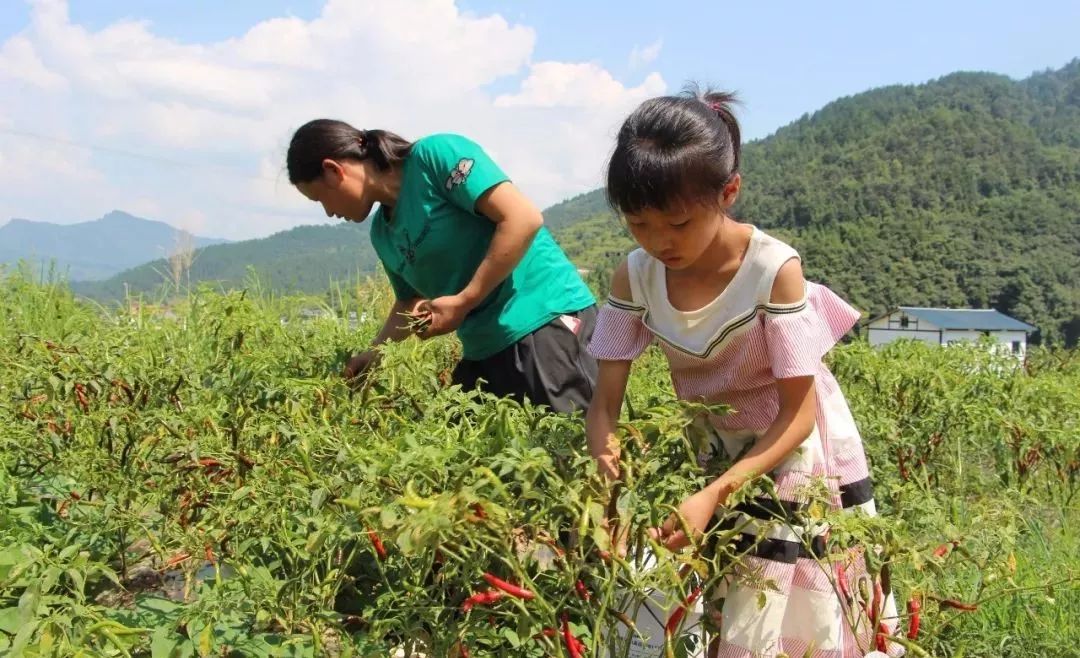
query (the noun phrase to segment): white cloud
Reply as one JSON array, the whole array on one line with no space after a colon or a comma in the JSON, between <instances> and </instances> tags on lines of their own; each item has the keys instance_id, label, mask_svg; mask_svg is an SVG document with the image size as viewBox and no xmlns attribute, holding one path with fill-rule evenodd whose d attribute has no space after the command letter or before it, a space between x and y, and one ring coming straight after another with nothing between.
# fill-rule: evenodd
<instances>
[{"instance_id":1,"label":"white cloud","mask_svg":"<svg viewBox=\"0 0 1080 658\"><path fill-rule=\"evenodd\" d=\"M321 211L294 191L281 173L285 147L293 129L319 115L341 118L363 127L383 127L413 138L436 131L461 132L480 141L536 202L544 206L597 185L614 128L638 101L666 90L659 74L646 74L636 86L623 84L597 63L530 60L539 35L529 26L509 23L503 16L462 13L453 0L329 0L313 20L271 17L228 39L208 44L186 43L155 34L149 21L121 21L95 31L71 22L64 0L32 0L30 24L0 45L0 87L1 129L0 196L14 199L12 213L56 221L86 220L113 208L132 208L169 223L197 225L208 234L239 239L322 220ZM42 143L9 132L22 130L103 147L95 152L52 144L42 152L50 177L10 178L6 175L25 166ZM486 90L493 82L525 74L518 90L496 97Z\"/></svg>"},{"instance_id":2,"label":"white cloud","mask_svg":"<svg viewBox=\"0 0 1080 658\"><path fill-rule=\"evenodd\" d=\"M631 102L638 101L663 92L665 85L658 73L650 74L642 84L629 89L613 78L610 73L595 63L540 62L532 66L530 74L521 84L521 91L516 94L501 95L495 99L495 106L500 107L558 107L581 108L620 108Z\"/></svg>"},{"instance_id":3,"label":"white cloud","mask_svg":"<svg viewBox=\"0 0 1080 658\"><path fill-rule=\"evenodd\" d=\"M0 74L15 80L22 81L43 89L50 90L62 89L66 87L66 80L60 75L48 69L37 55L31 42L25 38L15 36L5 42L0 50Z\"/></svg>"},{"instance_id":4,"label":"white cloud","mask_svg":"<svg viewBox=\"0 0 1080 658\"><path fill-rule=\"evenodd\" d=\"M644 47L638 47L636 44L629 55L629 63L632 68L637 68L652 63L658 58L663 46L663 38L658 40Z\"/></svg>"}]
</instances>

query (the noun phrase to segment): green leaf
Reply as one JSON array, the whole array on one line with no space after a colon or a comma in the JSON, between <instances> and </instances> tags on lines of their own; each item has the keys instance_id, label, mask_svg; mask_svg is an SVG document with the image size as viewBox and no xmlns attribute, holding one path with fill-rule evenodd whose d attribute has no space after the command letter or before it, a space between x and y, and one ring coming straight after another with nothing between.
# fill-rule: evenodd
<instances>
[{"instance_id":1,"label":"green leaf","mask_svg":"<svg viewBox=\"0 0 1080 658\"><path fill-rule=\"evenodd\" d=\"M62 570L58 567L54 566L50 566L45 572L41 584L41 590L46 593L50 593L62 574Z\"/></svg>"},{"instance_id":2,"label":"green leaf","mask_svg":"<svg viewBox=\"0 0 1080 658\"><path fill-rule=\"evenodd\" d=\"M10 608L0 609L0 631L10 634L15 634L19 629L20 626L19 607L8 607Z\"/></svg>"},{"instance_id":3,"label":"green leaf","mask_svg":"<svg viewBox=\"0 0 1080 658\"><path fill-rule=\"evenodd\" d=\"M73 568L69 568L65 572L72 582L77 593L82 594L85 589L85 576L81 570Z\"/></svg>"},{"instance_id":4,"label":"green leaf","mask_svg":"<svg viewBox=\"0 0 1080 658\"><path fill-rule=\"evenodd\" d=\"M31 586L27 588L19 599L18 608L19 620L20 624L27 624L32 619L37 616L37 612L41 597L41 586L40 582L34 582Z\"/></svg>"},{"instance_id":5,"label":"green leaf","mask_svg":"<svg viewBox=\"0 0 1080 658\"><path fill-rule=\"evenodd\" d=\"M213 647L213 624L207 624L199 635L198 646L198 651L200 656L203 657L209 656Z\"/></svg>"},{"instance_id":6,"label":"green leaf","mask_svg":"<svg viewBox=\"0 0 1080 658\"><path fill-rule=\"evenodd\" d=\"M71 543L59 552L59 560L65 562L71 559L76 555L82 547L80 543Z\"/></svg>"},{"instance_id":7,"label":"green leaf","mask_svg":"<svg viewBox=\"0 0 1080 658\"><path fill-rule=\"evenodd\" d=\"M325 488L321 487L312 492L310 501L313 511L318 511L324 503L329 493Z\"/></svg>"},{"instance_id":8,"label":"green leaf","mask_svg":"<svg viewBox=\"0 0 1080 658\"><path fill-rule=\"evenodd\" d=\"M520 638L517 632L509 627L505 626L500 629L499 635L507 641L512 648L520 647L522 643Z\"/></svg>"},{"instance_id":9,"label":"green leaf","mask_svg":"<svg viewBox=\"0 0 1080 658\"><path fill-rule=\"evenodd\" d=\"M38 623L36 620L21 625L13 641L9 655L18 658L23 655L23 651L28 647L38 627Z\"/></svg>"},{"instance_id":10,"label":"green leaf","mask_svg":"<svg viewBox=\"0 0 1080 658\"><path fill-rule=\"evenodd\" d=\"M163 626L156 629L153 634L150 645L151 654L151 658L175 658L178 646L183 639L174 630L168 627Z\"/></svg>"},{"instance_id":11,"label":"green leaf","mask_svg":"<svg viewBox=\"0 0 1080 658\"><path fill-rule=\"evenodd\" d=\"M182 610L183 606L176 602L165 598L153 596L146 596L138 598L135 604L136 609L150 611L167 615L173 615Z\"/></svg>"}]
</instances>

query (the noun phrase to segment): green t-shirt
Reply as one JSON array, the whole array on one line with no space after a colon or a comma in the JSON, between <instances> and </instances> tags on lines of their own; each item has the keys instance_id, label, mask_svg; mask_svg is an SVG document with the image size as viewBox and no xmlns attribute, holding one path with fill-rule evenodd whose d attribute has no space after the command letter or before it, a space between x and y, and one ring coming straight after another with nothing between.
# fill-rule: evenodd
<instances>
[{"instance_id":1,"label":"green t-shirt","mask_svg":"<svg viewBox=\"0 0 1080 658\"><path fill-rule=\"evenodd\" d=\"M459 135L439 134L418 140L404 162L399 197L389 220L383 207L376 211L371 230L371 241L399 299L432 298L460 293L470 281L488 251L496 225L475 210L478 197L496 185L509 179L477 144ZM592 294L546 228L541 228L518 266L466 318L457 331L467 360L480 360L497 353L561 315L582 310L595 303Z\"/></svg>"}]
</instances>

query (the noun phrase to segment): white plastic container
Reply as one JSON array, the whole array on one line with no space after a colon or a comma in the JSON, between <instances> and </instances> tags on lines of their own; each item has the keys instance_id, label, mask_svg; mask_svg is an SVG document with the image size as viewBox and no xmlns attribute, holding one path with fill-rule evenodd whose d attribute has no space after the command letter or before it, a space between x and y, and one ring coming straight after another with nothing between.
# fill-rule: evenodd
<instances>
[{"instance_id":1,"label":"white plastic container","mask_svg":"<svg viewBox=\"0 0 1080 658\"><path fill-rule=\"evenodd\" d=\"M635 623L638 633L634 633L622 623L614 622L608 639L610 658L665 658L665 627L670 615L675 613L683 602L683 594L651 590L648 597L639 603L627 594L622 611ZM678 635L672 640L677 658L706 658L707 640L702 623L703 611L702 597L699 596L683 616ZM648 553L641 562L639 569L646 571L655 567L655 559Z\"/></svg>"},{"instance_id":2,"label":"white plastic container","mask_svg":"<svg viewBox=\"0 0 1080 658\"><path fill-rule=\"evenodd\" d=\"M626 612L634 620L640 635L632 633L623 625L617 622L611 643L611 658L665 658L665 627L668 617L666 610L675 611L677 604L668 602L666 596L662 592L653 591L649 599L645 600L634 615L632 609ZM682 658L705 658L707 642L701 622L703 611L700 599L687 610L682 623L680 633L673 641L676 656Z\"/></svg>"}]
</instances>

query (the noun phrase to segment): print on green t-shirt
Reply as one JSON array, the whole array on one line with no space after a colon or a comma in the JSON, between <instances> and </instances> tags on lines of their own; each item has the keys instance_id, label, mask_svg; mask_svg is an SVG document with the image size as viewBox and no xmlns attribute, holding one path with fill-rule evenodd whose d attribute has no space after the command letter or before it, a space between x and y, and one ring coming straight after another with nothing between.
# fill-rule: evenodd
<instances>
[{"instance_id":1,"label":"print on green t-shirt","mask_svg":"<svg viewBox=\"0 0 1080 658\"><path fill-rule=\"evenodd\" d=\"M430 298L456 294L466 287L488 251L496 225L476 211L476 202L487 190L510 179L475 142L455 134L432 135L416 142L404 163L398 200L389 217L382 207L375 213L371 230L371 240L399 299ZM594 297L546 228L541 229L513 273L469 314L458 331L466 359L480 360L501 351L560 315L578 311L594 304Z\"/></svg>"}]
</instances>

